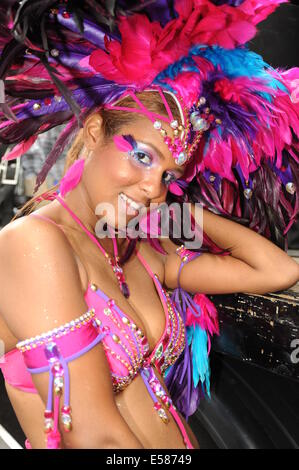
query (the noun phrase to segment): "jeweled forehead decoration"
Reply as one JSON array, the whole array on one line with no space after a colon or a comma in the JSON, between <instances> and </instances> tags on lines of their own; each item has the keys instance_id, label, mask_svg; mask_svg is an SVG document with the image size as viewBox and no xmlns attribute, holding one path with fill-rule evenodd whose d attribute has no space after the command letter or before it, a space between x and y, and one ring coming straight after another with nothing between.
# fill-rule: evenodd
<instances>
[{"instance_id":1,"label":"jeweled forehead decoration","mask_svg":"<svg viewBox=\"0 0 299 470\"><path fill-rule=\"evenodd\" d=\"M174 119L173 115L164 94L159 87L158 90L169 117L168 123L172 129L173 134L173 138L170 137L167 132L163 127L161 120L158 119L153 122L154 128L160 132L163 138L165 143L172 154L175 160L176 164L180 166L187 162L190 157L188 153L187 140L187 133L188 123L187 116L184 112L182 107L176 96L172 93L167 91L172 97L175 101L180 112L180 122L176 119Z\"/></svg>"},{"instance_id":2,"label":"jeweled forehead decoration","mask_svg":"<svg viewBox=\"0 0 299 470\"><path fill-rule=\"evenodd\" d=\"M190 160L204 132L209 129L212 124L219 124L222 122L218 119L215 120L208 107L202 108L206 103L206 99L203 97L188 110L180 98L170 91L163 91L160 87L156 86L142 91L157 91L161 98L167 112L168 118L164 116L154 113L147 109L145 105L141 102L134 92L130 90L123 95L117 102L111 105L105 105L106 108L111 109L123 110L143 114L149 118L153 124L154 128L159 131L162 136L164 141L174 158L177 165L181 166ZM175 119L168 103L165 97L165 93L171 95L177 105L180 115L180 120ZM131 96L138 105L138 108L130 108L116 105L116 104L127 96ZM163 126L164 121L171 127L173 134L172 138Z\"/></svg>"}]
</instances>

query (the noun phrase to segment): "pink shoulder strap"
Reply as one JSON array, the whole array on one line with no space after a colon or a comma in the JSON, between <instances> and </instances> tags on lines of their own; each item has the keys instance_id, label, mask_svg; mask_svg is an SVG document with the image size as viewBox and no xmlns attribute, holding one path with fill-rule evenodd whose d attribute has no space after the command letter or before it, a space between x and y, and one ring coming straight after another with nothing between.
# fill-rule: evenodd
<instances>
[{"instance_id":1,"label":"pink shoulder strap","mask_svg":"<svg viewBox=\"0 0 299 470\"><path fill-rule=\"evenodd\" d=\"M184 245L180 245L176 250L176 254L181 258L181 262L180 267L178 273L178 280L177 278L179 288L181 287L179 281L182 269L187 263L196 258L202 254L201 252L196 252L186 249Z\"/></svg>"},{"instance_id":2,"label":"pink shoulder strap","mask_svg":"<svg viewBox=\"0 0 299 470\"><path fill-rule=\"evenodd\" d=\"M146 269L147 271L154 280L154 274L149 265L145 260L141 254L140 254L139 250L136 249L136 252L137 256Z\"/></svg>"}]
</instances>

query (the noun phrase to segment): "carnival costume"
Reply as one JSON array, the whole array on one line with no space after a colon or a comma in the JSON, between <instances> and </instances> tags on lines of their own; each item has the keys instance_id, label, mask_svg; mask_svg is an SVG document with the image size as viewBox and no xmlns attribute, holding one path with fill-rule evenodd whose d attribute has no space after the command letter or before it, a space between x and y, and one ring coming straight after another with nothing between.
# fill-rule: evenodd
<instances>
[{"instance_id":1,"label":"carnival costume","mask_svg":"<svg viewBox=\"0 0 299 470\"><path fill-rule=\"evenodd\" d=\"M29 0L7 10L1 7L0 114L0 142L14 146L4 159L18 158L30 148L39 134L57 125L66 124L37 179L36 191L62 151L71 142L90 111L102 108L138 113L151 121L178 165L185 165L185 175L169 185L167 203L199 202L207 209L245 225L286 249L286 234L296 219L299 207L298 106L299 69L274 70L245 45L256 33L256 25L267 17L283 0L167 0L144 2L125 1L108 2L92 0L78 1ZM58 419L60 395L64 386L65 402L61 408L62 422L67 430L71 429L68 363L101 341L109 363L115 393L122 390L140 373L154 404L154 408L164 422L169 421L165 409L169 410L178 424L188 448L192 447L176 409L188 418L197 408L201 397L209 395L209 354L212 334L219 334L216 309L204 294L190 295L179 286L170 296L134 246L130 245L153 280L165 312L165 331L151 354L146 336L118 306L91 282L84 296L90 311L81 317L48 333L18 343L17 348L6 355L2 370L8 383L27 392L35 392L30 374L49 371L49 392L45 420L48 447L59 447ZM130 296L116 250L114 259L108 257L100 244L65 203L63 196L75 185L82 168L80 159L61 183L60 192L45 194L41 198L59 201L109 260L124 296ZM180 238L177 253L181 258L180 274L183 266L204 251L226 255L204 234L202 248L194 251L187 250ZM147 109L135 94L145 91L158 92L165 107L165 115L157 115ZM125 152L134 152L134 141L128 136L115 136L114 143ZM166 99L168 93L176 101L180 114L180 120L174 118ZM121 100L128 95L136 103L134 108L122 107ZM155 369L163 374L169 393L163 389L155 374ZM154 248L163 252L158 242L149 236L148 240ZM162 126L165 121L172 130L171 134Z\"/></svg>"}]
</instances>

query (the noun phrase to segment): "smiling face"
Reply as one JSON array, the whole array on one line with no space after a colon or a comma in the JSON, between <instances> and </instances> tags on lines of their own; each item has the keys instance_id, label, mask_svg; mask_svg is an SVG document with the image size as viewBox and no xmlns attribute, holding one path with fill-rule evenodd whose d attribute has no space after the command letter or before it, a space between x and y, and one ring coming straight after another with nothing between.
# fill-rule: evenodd
<instances>
[{"instance_id":1,"label":"smiling face","mask_svg":"<svg viewBox=\"0 0 299 470\"><path fill-rule=\"evenodd\" d=\"M113 138L106 139L103 132L103 120L99 114L95 114L86 121L84 129L84 144L93 154L86 160L83 180L94 208L99 204L104 202L114 205L116 227L120 228L118 221L118 204L122 213L126 212L126 223L138 214L134 210L139 203L147 207L152 203L160 204L165 201L169 184L182 176L185 167L177 165L161 134L154 128L152 122L145 117L132 117L131 122L121 127L116 134L120 137L129 135L134 147L130 152L120 147ZM164 127L171 136L171 128L166 123ZM109 224L114 225L113 221L109 219L109 214L106 215Z\"/></svg>"}]
</instances>

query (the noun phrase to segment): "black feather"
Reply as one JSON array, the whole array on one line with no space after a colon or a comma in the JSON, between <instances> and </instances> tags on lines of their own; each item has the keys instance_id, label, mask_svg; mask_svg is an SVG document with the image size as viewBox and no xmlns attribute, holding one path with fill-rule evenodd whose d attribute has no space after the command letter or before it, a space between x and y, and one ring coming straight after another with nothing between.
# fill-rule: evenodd
<instances>
[{"instance_id":1,"label":"black feather","mask_svg":"<svg viewBox=\"0 0 299 470\"><path fill-rule=\"evenodd\" d=\"M40 23L40 18L45 12L59 4L58 0L24 0L21 4L16 13L12 31L17 41L24 42L25 38L28 34L28 29L35 26L39 27ZM30 39L30 34L27 38Z\"/></svg>"},{"instance_id":2,"label":"black feather","mask_svg":"<svg viewBox=\"0 0 299 470\"><path fill-rule=\"evenodd\" d=\"M57 76L57 71L51 67L46 58L42 56L41 57L40 59L43 64L47 70L55 85L56 85L60 92L63 96L70 107L72 111L77 118L78 124L81 128L83 125L80 118L81 110L80 106L77 103L73 98L71 93L68 89L64 84L65 83L61 82Z\"/></svg>"},{"instance_id":3,"label":"black feather","mask_svg":"<svg viewBox=\"0 0 299 470\"><path fill-rule=\"evenodd\" d=\"M17 118L7 103L0 103L0 109L1 111L7 119L12 120L15 122L18 122L18 120Z\"/></svg>"},{"instance_id":4,"label":"black feather","mask_svg":"<svg viewBox=\"0 0 299 470\"><path fill-rule=\"evenodd\" d=\"M22 142L24 140L26 140L37 132L43 124L47 124L47 128L42 131L45 132L53 127L57 126L64 123L72 117L72 111L61 111L54 114L50 116L48 115L44 115L36 117L28 118L26 120L22 121L12 124L5 128L0 130L0 142L6 145L15 144Z\"/></svg>"},{"instance_id":5,"label":"black feather","mask_svg":"<svg viewBox=\"0 0 299 470\"><path fill-rule=\"evenodd\" d=\"M108 13L109 16L114 17L115 17L115 11L116 1L114 0L106 0L105 3L106 9Z\"/></svg>"},{"instance_id":6,"label":"black feather","mask_svg":"<svg viewBox=\"0 0 299 470\"><path fill-rule=\"evenodd\" d=\"M49 51L48 40L45 28L45 22L46 18L44 14L41 20L41 35L43 47L44 48L46 57L49 58Z\"/></svg>"},{"instance_id":7,"label":"black feather","mask_svg":"<svg viewBox=\"0 0 299 470\"><path fill-rule=\"evenodd\" d=\"M2 52L2 54L0 60L0 79L3 79L11 66L15 61L15 60L18 55L22 55L25 51L27 47L23 44L21 44L14 39L13 39L7 44L6 44Z\"/></svg>"},{"instance_id":8,"label":"black feather","mask_svg":"<svg viewBox=\"0 0 299 470\"><path fill-rule=\"evenodd\" d=\"M72 15L79 30L82 35L84 34L84 30L83 17L84 19L83 11L78 6L78 1L74 0L70 1L69 1L67 5L67 11L72 14Z\"/></svg>"}]
</instances>

